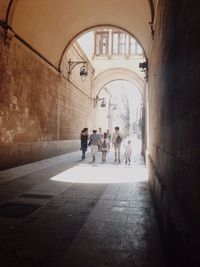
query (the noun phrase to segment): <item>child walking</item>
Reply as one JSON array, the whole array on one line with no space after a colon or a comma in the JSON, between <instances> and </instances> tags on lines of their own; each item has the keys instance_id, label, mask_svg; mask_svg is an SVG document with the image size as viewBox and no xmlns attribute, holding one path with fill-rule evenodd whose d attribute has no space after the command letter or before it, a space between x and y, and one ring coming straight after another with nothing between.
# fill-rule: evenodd
<instances>
[{"instance_id":1,"label":"child walking","mask_svg":"<svg viewBox=\"0 0 200 267\"><path fill-rule=\"evenodd\" d=\"M102 157L102 162L105 162L106 161L106 157L108 150L108 145L109 141L108 140L107 133L105 132L101 141L101 145Z\"/></svg>"},{"instance_id":2,"label":"child walking","mask_svg":"<svg viewBox=\"0 0 200 267\"><path fill-rule=\"evenodd\" d=\"M130 166L131 158L132 149L131 146L131 142L129 139L128 142L126 146L125 147L125 164L127 164L127 162Z\"/></svg>"}]
</instances>

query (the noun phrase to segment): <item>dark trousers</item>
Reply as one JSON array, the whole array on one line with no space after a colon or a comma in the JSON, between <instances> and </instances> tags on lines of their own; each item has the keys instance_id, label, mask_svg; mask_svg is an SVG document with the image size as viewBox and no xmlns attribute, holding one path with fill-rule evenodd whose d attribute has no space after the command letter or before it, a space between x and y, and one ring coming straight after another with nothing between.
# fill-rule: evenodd
<instances>
[{"instance_id":1,"label":"dark trousers","mask_svg":"<svg viewBox=\"0 0 200 267\"><path fill-rule=\"evenodd\" d=\"M85 159L85 154L87 150L87 143L81 143L82 157L82 159Z\"/></svg>"}]
</instances>

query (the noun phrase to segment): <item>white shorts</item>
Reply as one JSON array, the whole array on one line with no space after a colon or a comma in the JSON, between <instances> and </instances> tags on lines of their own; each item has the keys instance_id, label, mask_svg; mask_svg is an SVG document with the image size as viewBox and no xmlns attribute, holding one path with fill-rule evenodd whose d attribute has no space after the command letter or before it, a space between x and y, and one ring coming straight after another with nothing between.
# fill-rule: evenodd
<instances>
[{"instance_id":1,"label":"white shorts","mask_svg":"<svg viewBox=\"0 0 200 267\"><path fill-rule=\"evenodd\" d=\"M92 156L95 156L98 151L98 145L91 145L91 152Z\"/></svg>"}]
</instances>

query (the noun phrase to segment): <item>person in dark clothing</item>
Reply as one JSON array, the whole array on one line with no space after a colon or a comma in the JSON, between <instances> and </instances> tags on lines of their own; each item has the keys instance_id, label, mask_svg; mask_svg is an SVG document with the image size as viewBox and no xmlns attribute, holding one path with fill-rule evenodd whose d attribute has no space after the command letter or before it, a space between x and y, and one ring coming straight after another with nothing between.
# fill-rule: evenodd
<instances>
[{"instance_id":1,"label":"person in dark clothing","mask_svg":"<svg viewBox=\"0 0 200 267\"><path fill-rule=\"evenodd\" d=\"M85 159L85 154L87 150L88 144L88 135L89 137L88 132L88 128L84 128L81 132L80 137L81 143L82 159L82 160Z\"/></svg>"}]
</instances>

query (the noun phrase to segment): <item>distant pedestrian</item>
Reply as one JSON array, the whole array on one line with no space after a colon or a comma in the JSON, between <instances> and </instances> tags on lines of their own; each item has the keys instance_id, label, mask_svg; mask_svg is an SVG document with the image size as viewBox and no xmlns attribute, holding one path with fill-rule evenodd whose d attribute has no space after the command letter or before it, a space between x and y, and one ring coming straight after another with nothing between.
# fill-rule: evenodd
<instances>
[{"instance_id":1,"label":"distant pedestrian","mask_svg":"<svg viewBox=\"0 0 200 267\"><path fill-rule=\"evenodd\" d=\"M120 152L121 144L123 140L123 136L121 132L119 131L119 127L117 126L113 129L115 129L115 133L114 131L112 138L112 142L114 146L115 152L115 162L119 161L118 162L119 164L121 161L120 156Z\"/></svg>"},{"instance_id":2,"label":"distant pedestrian","mask_svg":"<svg viewBox=\"0 0 200 267\"><path fill-rule=\"evenodd\" d=\"M98 147L98 151L101 151L101 139L103 138L103 134L102 129L103 128L99 127L98 132L99 138L100 136L100 141Z\"/></svg>"},{"instance_id":3,"label":"distant pedestrian","mask_svg":"<svg viewBox=\"0 0 200 267\"><path fill-rule=\"evenodd\" d=\"M92 161L93 162L94 162L96 158L96 154L98 151L98 147L100 143L100 138L98 134L97 135L97 130L93 130L93 132L90 136L89 138L90 140L89 142L91 147Z\"/></svg>"},{"instance_id":4,"label":"distant pedestrian","mask_svg":"<svg viewBox=\"0 0 200 267\"><path fill-rule=\"evenodd\" d=\"M109 131L109 130L108 128L107 132L108 146L108 152L110 150L111 136L111 135Z\"/></svg>"},{"instance_id":5,"label":"distant pedestrian","mask_svg":"<svg viewBox=\"0 0 200 267\"><path fill-rule=\"evenodd\" d=\"M104 135L101 127L99 127L98 131L98 135L99 135L101 139L103 136Z\"/></svg>"},{"instance_id":6,"label":"distant pedestrian","mask_svg":"<svg viewBox=\"0 0 200 267\"><path fill-rule=\"evenodd\" d=\"M125 158L125 162L127 165L127 162L130 166L131 159L132 149L131 145L131 141L129 139L128 142L126 146L125 147L125 153L124 151Z\"/></svg>"},{"instance_id":7,"label":"distant pedestrian","mask_svg":"<svg viewBox=\"0 0 200 267\"><path fill-rule=\"evenodd\" d=\"M102 139L101 140L101 144L102 158L102 162L105 162L106 161L106 157L108 150L108 144L109 142L107 137L107 133L105 132Z\"/></svg>"},{"instance_id":8,"label":"distant pedestrian","mask_svg":"<svg viewBox=\"0 0 200 267\"><path fill-rule=\"evenodd\" d=\"M88 132L88 128L84 128L81 132L80 137L81 143L82 159L82 160L85 159L85 154L87 150L88 144L88 135L89 137Z\"/></svg>"}]
</instances>

